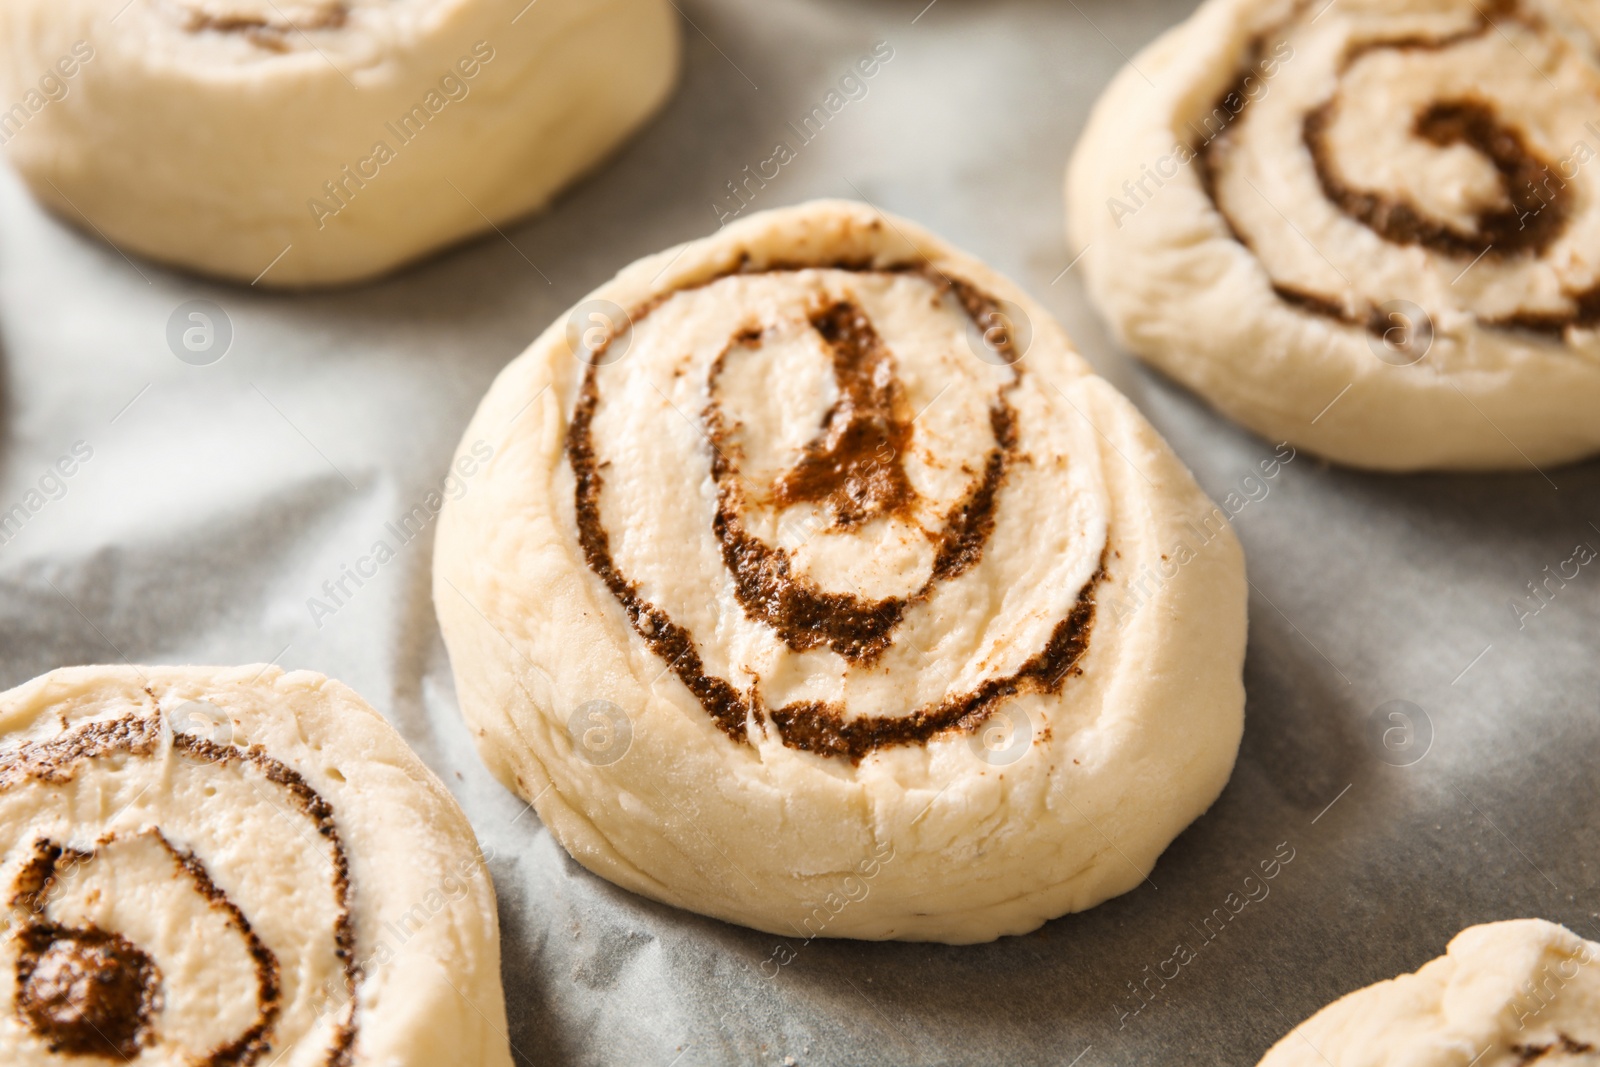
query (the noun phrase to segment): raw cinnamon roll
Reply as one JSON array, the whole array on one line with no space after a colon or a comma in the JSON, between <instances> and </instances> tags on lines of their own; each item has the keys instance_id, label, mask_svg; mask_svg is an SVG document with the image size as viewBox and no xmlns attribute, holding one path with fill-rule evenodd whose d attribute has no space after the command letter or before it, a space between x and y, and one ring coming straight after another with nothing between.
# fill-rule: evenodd
<instances>
[{"instance_id":1,"label":"raw cinnamon roll","mask_svg":"<svg viewBox=\"0 0 1600 1067\"><path fill-rule=\"evenodd\" d=\"M1525 918L1470 927L1451 940L1446 954L1412 973L1353 992L1320 1011L1277 1043L1261 1062L1261 1067L1373 1067L1402 1063L1412 1067L1529 1067L1591 1067L1600 1062L1600 945L1551 922Z\"/></svg>"},{"instance_id":2,"label":"raw cinnamon roll","mask_svg":"<svg viewBox=\"0 0 1600 1067\"><path fill-rule=\"evenodd\" d=\"M38 199L66 218L125 250L198 271L267 286L305 286L362 280L543 206L560 188L599 161L660 104L675 79L679 46L675 11L664 0L237 0L13 0L0 6L0 109L0 142Z\"/></svg>"},{"instance_id":3,"label":"raw cinnamon roll","mask_svg":"<svg viewBox=\"0 0 1600 1067\"><path fill-rule=\"evenodd\" d=\"M94 1062L172 1065L320 1067L461 1064L509 1067L494 895L470 828L452 798L380 717L349 689L320 675L256 668L77 667L53 672L0 695L0 1061L18 1067Z\"/></svg>"},{"instance_id":4,"label":"raw cinnamon roll","mask_svg":"<svg viewBox=\"0 0 1600 1067\"><path fill-rule=\"evenodd\" d=\"M1349 464L1379 468L1522 468L1578 458L1600 449L1600 195L1600 65L1600 20L1589 5L1562 0L1410 0L1210 0L1191 19L1153 44L1118 76L1095 109L1069 171L1067 199L1074 245L1082 250L1090 291L1124 343L1249 427Z\"/></svg>"},{"instance_id":5,"label":"raw cinnamon roll","mask_svg":"<svg viewBox=\"0 0 1600 1067\"><path fill-rule=\"evenodd\" d=\"M434 590L463 708L485 758L582 864L623 886L674 905L788 935L978 941L1025 930L1138 885L1169 840L1212 802L1228 776L1240 737L1245 593L1240 554L1230 529L1150 426L1078 357L1048 314L1005 279L913 226L852 203L822 202L755 216L631 266L558 322L502 373L465 434L462 457L489 446L494 458L440 517Z\"/></svg>"}]
</instances>

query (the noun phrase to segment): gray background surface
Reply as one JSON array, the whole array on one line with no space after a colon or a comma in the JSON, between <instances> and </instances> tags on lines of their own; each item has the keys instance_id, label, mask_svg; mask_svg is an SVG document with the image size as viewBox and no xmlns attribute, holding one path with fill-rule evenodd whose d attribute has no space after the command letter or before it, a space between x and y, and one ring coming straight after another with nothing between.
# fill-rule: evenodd
<instances>
[{"instance_id":1,"label":"gray background surface","mask_svg":"<svg viewBox=\"0 0 1600 1067\"><path fill-rule=\"evenodd\" d=\"M571 303L633 258L714 230L726 182L762 159L875 41L889 41L895 58L759 196L753 210L820 196L857 196L923 223L1012 276L1059 315L1088 357L1141 407L1220 500L1273 451L1118 352L1088 307L1062 231L1061 172L1091 101L1124 59L1193 6L1184 0L910 0L686 0L684 84L658 120L545 215L366 288L298 298L209 283L132 260L40 212L10 173L0 172L0 511L23 499L55 459L83 440L94 455L0 552L0 689L59 665L103 661L278 662L343 678L382 710L462 800L488 850L501 903L511 1038L521 1064L871 1063L1245 1064L1330 998L1424 963L1469 923L1539 914L1597 936L1595 792L1600 564L1589 564L1522 628L1509 604L1584 541L1600 548L1600 473L1594 465L1494 476L1392 478L1329 469L1300 455L1236 519L1252 576L1247 725L1238 767L1222 799L1163 856L1149 884L1093 910L984 947L812 942L773 980L760 975L776 939L642 901L582 871L482 768L461 725L429 595L430 527L334 616L314 625L305 602L443 478L451 451L491 376ZM164 335L174 308L197 297L223 306L235 330L231 352L210 367L175 360ZM1410 767L1388 763L1371 716L1389 700L1413 701L1432 743ZM1295 857L1214 939L1198 929L1284 841ZM1142 1009L1131 991L1186 941L1199 951Z\"/></svg>"}]
</instances>

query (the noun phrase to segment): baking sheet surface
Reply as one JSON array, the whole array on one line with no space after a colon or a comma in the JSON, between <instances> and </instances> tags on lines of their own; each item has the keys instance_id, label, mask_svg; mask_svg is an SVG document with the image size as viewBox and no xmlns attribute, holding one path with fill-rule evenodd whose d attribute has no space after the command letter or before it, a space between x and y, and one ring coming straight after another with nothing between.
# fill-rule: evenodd
<instances>
[{"instance_id":1,"label":"baking sheet surface","mask_svg":"<svg viewBox=\"0 0 1600 1067\"><path fill-rule=\"evenodd\" d=\"M40 212L10 173L0 171L0 512L26 502L28 522L0 546L0 689L60 665L93 662L277 662L342 678L382 710L463 802L487 850L500 899L511 1038L521 1064L1246 1064L1327 1000L1424 963L1468 924L1537 914L1598 936L1594 752L1600 749L1599 563L1529 593L1600 537L1600 471L1593 465L1492 476L1387 477L1332 470L1300 455L1269 480L1252 477L1274 450L1120 354L1088 307L1062 231L1061 172L1091 102L1125 58L1190 10L1186 0L882 0L684 0L685 80L661 118L543 216L361 289L298 298L200 281L122 254ZM749 211L826 195L856 197L919 221L1013 277L1060 317L1087 356L1144 410L1218 501L1233 493L1251 577L1247 726L1237 770L1219 802L1166 852L1146 886L1030 935L974 947L786 941L659 906L615 889L572 863L526 808L484 772L461 724L429 594L430 525L330 615L308 603L443 481L451 451L491 377L572 302L636 257L711 231L736 206L726 186L797 138L791 129L881 40L894 56L753 198ZM225 358L205 366L177 360L167 341L173 312L194 299L219 305L233 334ZM1244 883L1277 856L1276 878ZM70 478L49 472L77 449Z\"/></svg>"}]
</instances>

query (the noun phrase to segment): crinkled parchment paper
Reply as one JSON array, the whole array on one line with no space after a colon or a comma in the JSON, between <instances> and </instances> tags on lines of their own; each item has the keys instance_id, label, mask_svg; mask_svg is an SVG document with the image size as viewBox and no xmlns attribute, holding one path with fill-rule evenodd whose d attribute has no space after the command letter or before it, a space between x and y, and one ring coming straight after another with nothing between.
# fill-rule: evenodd
<instances>
[{"instance_id":1,"label":"crinkled parchment paper","mask_svg":"<svg viewBox=\"0 0 1600 1067\"><path fill-rule=\"evenodd\" d=\"M0 511L23 503L27 519L0 544L0 688L63 664L104 661L257 662L320 670L352 684L386 714L464 803L488 853L500 898L511 1034L521 1064L1245 1064L1332 997L1424 963L1469 923L1538 914L1597 936L1594 753L1600 749L1600 563L1529 592L1600 538L1600 473L1594 465L1493 476L1390 477L1331 470L1302 455L1264 479L1258 465L1275 452L1118 352L1089 308L1062 233L1061 172L1091 102L1126 57L1188 11L1184 0L906 0L682 0L687 62L684 84L659 120L544 215L361 289L297 297L209 283L132 259L39 211L9 172L0 172ZM428 590L432 523L398 524L442 484L453 446L493 374L580 296L634 258L708 232L738 207L728 182L744 188L748 211L823 195L856 197L920 221L1018 280L1060 316L1089 358L1138 403L1235 518L1252 575L1247 726L1238 767L1219 803L1171 847L1142 888L1033 934L978 947L786 941L671 910L617 890L571 863L530 812L483 771L460 720ZM176 359L167 334L176 309L196 299L220 306L231 332L225 357L202 366ZM804 143L794 129L880 41L894 54ZM381 540L394 555L335 605L325 590ZM768 174L779 141L795 150L766 184L745 181L745 167Z\"/></svg>"}]
</instances>

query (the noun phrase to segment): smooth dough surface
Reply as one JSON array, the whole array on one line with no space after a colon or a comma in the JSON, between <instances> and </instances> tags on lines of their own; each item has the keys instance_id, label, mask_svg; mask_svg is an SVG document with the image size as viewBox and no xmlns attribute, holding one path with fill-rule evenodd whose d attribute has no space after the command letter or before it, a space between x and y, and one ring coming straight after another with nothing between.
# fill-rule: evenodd
<instances>
[{"instance_id":1,"label":"smooth dough surface","mask_svg":"<svg viewBox=\"0 0 1600 1067\"><path fill-rule=\"evenodd\" d=\"M364 1067L432 1067L442 1063L509 1067L494 891L470 827L455 801L387 723L349 688L317 674L256 667L75 667L54 671L0 695L0 1060L13 1067L112 1062L159 1067Z\"/></svg>"},{"instance_id":2,"label":"smooth dough surface","mask_svg":"<svg viewBox=\"0 0 1600 1067\"><path fill-rule=\"evenodd\" d=\"M1082 361L1051 316L1005 279L914 226L856 203L819 202L754 216L630 266L556 323L498 377L463 438L458 463L493 456L439 519L434 592L464 712L489 767L527 799L570 854L598 874L653 899L784 935L975 942L1021 932L1139 885L1170 840L1212 803L1229 776L1242 728L1245 589L1241 552L1225 519L1140 414Z\"/></svg>"},{"instance_id":3,"label":"smooth dough surface","mask_svg":"<svg viewBox=\"0 0 1600 1067\"><path fill-rule=\"evenodd\" d=\"M1445 954L1413 973L1361 989L1328 1006L1275 1044L1259 1067L1559 1067L1600 1066L1600 946L1548 921L1525 918L1470 927L1452 939Z\"/></svg>"},{"instance_id":4,"label":"smooth dough surface","mask_svg":"<svg viewBox=\"0 0 1600 1067\"><path fill-rule=\"evenodd\" d=\"M1067 173L1068 234L1083 259L1089 291L1123 343L1250 428L1345 463L1379 469L1522 469L1582 458L1600 445L1600 123L1600 18L1592 4L1565 0L1207 0L1190 19L1154 42L1118 75L1096 106Z\"/></svg>"},{"instance_id":5,"label":"smooth dough surface","mask_svg":"<svg viewBox=\"0 0 1600 1067\"><path fill-rule=\"evenodd\" d=\"M266 286L298 287L359 281L542 207L562 187L594 165L661 104L676 78L679 56L677 15L665 0L270 0L10 0L0 7L0 109L0 143L37 198L65 218L124 250L197 271Z\"/></svg>"}]
</instances>

